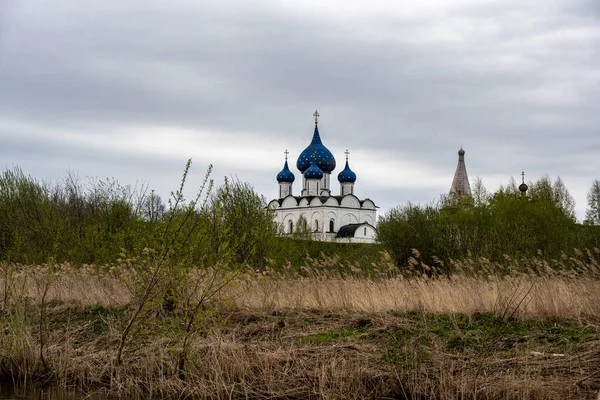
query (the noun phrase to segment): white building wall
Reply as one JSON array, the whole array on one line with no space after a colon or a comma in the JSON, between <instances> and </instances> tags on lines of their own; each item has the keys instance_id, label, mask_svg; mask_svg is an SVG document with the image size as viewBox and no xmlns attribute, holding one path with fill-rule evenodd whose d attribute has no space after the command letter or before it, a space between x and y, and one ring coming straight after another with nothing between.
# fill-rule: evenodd
<instances>
[{"instance_id":1,"label":"white building wall","mask_svg":"<svg viewBox=\"0 0 600 400\"><path fill-rule=\"evenodd\" d=\"M341 195L344 195L353 194L354 183L349 182L345 182L340 184L340 191Z\"/></svg>"},{"instance_id":2,"label":"white building wall","mask_svg":"<svg viewBox=\"0 0 600 400\"><path fill-rule=\"evenodd\" d=\"M315 179L308 179L306 180L307 188L307 195L310 196L316 196L319 194L319 190L321 182L321 180Z\"/></svg>"},{"instance_id":3,"label":"white building wall","mask_svg":"<svg viewBox=\"0 0 600 400\"><path fill-rule=\"evenodd\" d=\"M360 204L354 196L345 197L342 202L345 206L326 205L322 205L319 198L313 198L310 205L307 198L302 198L298 201L295 197L291 197L284 198L281 207L276 199L272 201L268 204L275 212L274 220L280 227L281 231L285 234L289 234L289 222L291 221L295 230L297 222L301 215L305 217L315 240L333 240L341 226L351 223L367 222L369 224L374 226L376 215L376 208L360 208ZM361 238L357 237L355 241L373 242L375 237L375 230L372 229L364 236L364 230L356 233L362 233ZM335 233L331 234L329 231L329 222L332 218L334 222ZM318 232L315 232L317 224L314 222L318 221Z\"/></svg>"},{"instance_id":4,"label":"white building wall","mask_svg":"<svg viewBox=\"0 0 600 400\"><path fill-rule=\"evenodd\" d=\"M280 183L280 190L279 197L280 199L292 195L292 183L286 182L282 183Z\"/></svg>"}]
</instances>

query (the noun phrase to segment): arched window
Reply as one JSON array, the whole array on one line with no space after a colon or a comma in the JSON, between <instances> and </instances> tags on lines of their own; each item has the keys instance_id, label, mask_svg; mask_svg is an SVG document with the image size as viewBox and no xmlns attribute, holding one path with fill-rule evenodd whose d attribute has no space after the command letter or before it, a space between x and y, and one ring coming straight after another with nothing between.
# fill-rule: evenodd
<instances>
[{"instance_id":1,"label":"arched window","mask_svg":"<svg viewBox=\"0 0 600 400\"><path fill-rule=\"evenodd\" d=\"M291 219L289 222L289 233L292 234L293 232L293 223Z\"/></svg>"},{"instance_id":2,"label":"arched window","mask_svg":"<svg viewBox=\"0 0 600 400\"><path fill-rule=\"evenodd\" d=\"M318 220L315 220L315 232L318 232L319 230L319 225Z\"/></svg>"},{"instance_id":3,"label":"arched window","mask_svg":"<svg viewBox=\"0 0 600 400\"><path fill-rule=\"evenodd\" d=\"M335 224L333 219L332 218L329 222L329 232L334 232L334 230Z\"/></svg>"},{"instance_id":4,"label":"arched window","mask_svg":"<svg viewBox=\"0 0 600 400\"><path fill-rule=\"evenodd\" d=\"M367 234L367 229L365 226L364 231L364 235L366 238Z\"/></svg>"}]
</instances>

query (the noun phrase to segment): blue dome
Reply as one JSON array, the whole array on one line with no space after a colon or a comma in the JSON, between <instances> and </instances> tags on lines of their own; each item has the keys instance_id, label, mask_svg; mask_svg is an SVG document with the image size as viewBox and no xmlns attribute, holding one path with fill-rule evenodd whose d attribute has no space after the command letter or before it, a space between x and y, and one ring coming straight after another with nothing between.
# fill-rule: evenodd
<instances>
[{"instance_id":1,"label":"blue dome","mask_svg":"<svg viewBox=\"0 0 600 400\"><path fill-rule=\"evenodd\" d=\"M323 172L318 166L314 158L313 157L312 163L311 163L309 168L304 172L304 177L307 179L322 179L323 177Z\"/></svg>"},{"instance_id":2,"label":"blue dome","mask_svg":"<svg viewBox=\"0 0 600 400\"><path fill-rule=\"evenodd\" d=\"M316 165L324 172L330 172L334 170L336 166L336 162L332 153L322 144L317 124L316 124L311 144L301 153L297 161L297 168L303 173L311 166L311 162L314 153L316 159Z\"/></svg>"},{"instance_id":3,"label":"blue dome","mask_svg":"<svg viewBox=\"0 0 600 400\"><path fill-rule=\"evenodd\" d=\"M281 183L282 182L287 182L292 183L295 181L295 177L293 173L289 170L287 159L281 172L278 173L277 177L277 181Z\"/></svg>"},{"instance_id":4,"label":"blue dome","mask_svg":"<svg viewBox=\"0 0 600 400\"><path fill-rule=\"evenodd\" d=\"M338 181L341 183L354 183L356 180L356 175L349 167L348 161L346 160L345 168L338 175Z\"/></svg>"}]
</instances>

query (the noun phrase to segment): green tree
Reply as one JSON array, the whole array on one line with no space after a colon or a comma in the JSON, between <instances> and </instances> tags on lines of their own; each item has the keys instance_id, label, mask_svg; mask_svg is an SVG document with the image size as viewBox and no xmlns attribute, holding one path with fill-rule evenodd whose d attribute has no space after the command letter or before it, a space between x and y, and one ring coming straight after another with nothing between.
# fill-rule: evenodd
<instances>
[{"instance_id":1,"label":"green tree","mask_svg":"<svg viewBox=\"0 0 600 400\"><path fill-rule=\"evenodd\" d=\"M302 214L297 221L292 236L295 239L306 239L310 240L312 237L312 233L308 221Z\"/></svg>"},{"instance_id":2,"label":"green tree","mask_svg":"<svg viewBox=\"0 0 600 400\"><path fill-rule=\"evenodd\" d=\"M575 213L575 200L566 187L559 175L554 182L552 187L553 191L553 200L554 204L560 208L564 213L574 221L576 220Z\"/></svg>"},{"instance_id":3,"label":"green tree","mask_svg":"<svg viewBox=\"0 0 600 400\"><path fill-rule=\"evenodd\" d=\"M234 255L234 262L239 266L249 265L255 268L262 267L268 254L271 249L276 231L276 227L273 221L273 210L268 208L264 197L256 193L252 185L236 180L231 181L226 178L223 183L216 191L211 199L211 205L213 212L213 217L220 219L222 226L222 232L224 236L219 239L221 243L227 243Z\"/></svg>"},{"instance_id":4,"label":"green tree","mask_svg":"<svg viewBox=\"0 0 600 400\"><path fill-rule=\"evenodd\" d=\"M410 204L392 209L380 218L378 226L378 239L389 252L399 266L405 265L414 247L419 251L424 262L431 262L433 255L443 259L471 256L483 256L499 260L505 255L535 255L541 249L547 257L558 257L564 251L580 245L576 238L584 238L586 243L594 243L591 231L578 232L574 219L572 198L560 178L553 184L547 176L531 184L533 190L530 196L523 198L513 182L501 188L490 197L480 181L475 186L473 202L441 201L437 204L422 206Z\"/></svg>"},{"instance_id":5,"label":"green tree","mask_svg":"<svg viewBox=\"0 0 600 400\"><path fill-rule=\"evenodd\" d=\"M575 203L574 199L559 176L554 182L546 175L534 182L529 183L528 197L534 201L551 202L562 210L562 212L574 221L575 221Z\"/></svg>"},{"instance_id":6,"label":"green tree","mask_svg":"<svg viewBox=\"0 0 600 400\"><path fill-rule=\"evenodd\" d=\"M592 183L592 185L587 194L587 202L588 206L586 212L586 219L591 223L595 225L600 225L600 180L596 179Z\"/></svg>"},{"instance_id":7,"label":"green tree","mask_svg":"<svg viewBox=\"0 0 600 400\"><path fill-rule=\"evenodd\" d=\"M421 253L423 260L433 255L444 256L441 246L443 238L438 229L440 213L439 207L435 205L416 205L409 202L404 206L399 206L391 209L384 215L379 218L377 239L388 250L398 266L405 266L406 262L412 255L412 249L418 249Z\"/></svg>"},{"instance_id":8,"label":"green tree","mask_svg":"<svg viewBox=\"0 0 600 400\"><path fill-rule=\"evenodd\" d=\"M475 207L479 207L484 206L488 204L491 197L491 194L487 190L484 185L481 177L475 177L472 189L472 195Z\"/></svg>"}]
</instances>

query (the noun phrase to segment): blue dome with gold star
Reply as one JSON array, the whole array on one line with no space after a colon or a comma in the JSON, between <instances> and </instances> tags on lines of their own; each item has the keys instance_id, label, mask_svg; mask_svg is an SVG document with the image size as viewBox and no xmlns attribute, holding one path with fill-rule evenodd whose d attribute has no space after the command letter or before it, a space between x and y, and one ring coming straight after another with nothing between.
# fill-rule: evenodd
<instances>
[{"instance_id":1,"label":"blue dome with gold star","mask_svg":"<svg viewBox=\"0 0 600 400\"><path fill-rule=\"evenodd\" d=\"M349 164L347 159L346 161L345 168L338 175L338 181L341 183L354 183L356 180L356 174L349 168Z\"/></svg>"},{"instance_id":2,"label":"blue dome with gold star","mask_svg":"<svg viewBox=\"0 0 600 400\"><path fill-rule=\"evenodd\" d=\"M313 158L309 168L305 170L304 175L305 179L322 179L323 177L323 172L318 166L315 158Z\"/></svg>"},{"instance_id":3,"label":"blue dome with gold star","mask_svg":"<svg viewBox=\"0 0 600 400\"><path fill-rule=\"evenodd\" d=\"M295 177L293 173L289 170L288 165L287 158L284 165L284 166L281 172L278 173L277 177L277 181L281 183L283 182L287 182L292 183L295 181Z\"/></svg>"},{"instance_id":4,"label":"blue dome with gold star","mask_svg":"<svg viewBox=\"0 0 600 400\"><path fill-rule=\"evenodd\" d=\"M336 162L332 153L322 144L317 124L315 124L315 128L312 140L310 144L300 155L297 161L297 168L303 173L310 167L313 155L314 153L317 167L323 172L330 172L334 170L336 166Z\"/></svg>"}]
</instances>

